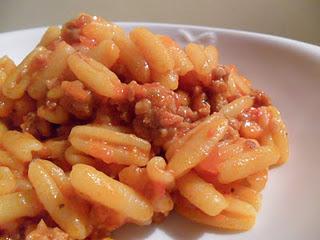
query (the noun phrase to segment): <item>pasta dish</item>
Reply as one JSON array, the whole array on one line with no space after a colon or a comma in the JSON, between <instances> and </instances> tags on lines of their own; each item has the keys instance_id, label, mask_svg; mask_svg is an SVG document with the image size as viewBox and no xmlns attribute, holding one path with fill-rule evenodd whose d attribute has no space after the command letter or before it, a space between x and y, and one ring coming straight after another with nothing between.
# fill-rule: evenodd
<instances>
[{"instance_id":1,"label":"pasta dish","mask_svg":"<svg viewBox=\"0 0 320 240\"><path fill-rule=\"evenodd\" d=\"M184 47L179 46L171 37L154 33L143 27L133 29L128 35L118 26L99 17L82 14L60 27L49 27L34 50L17 66L7 55L0 59L0 236L7 239L52 240L77 239L109 239L113 231L127 223L142 225L161 222L173 211L195 222L218 228L236 231L249 230L254 224L261 202L261 192L267 182L269 167L285 163L288 158L288 141L286 128L278 110L264 92L253 88L250 81L240 73L235 65L223 65L219 63L219 54L216 47L190 43Z\"/></svg>"}]
</instances>

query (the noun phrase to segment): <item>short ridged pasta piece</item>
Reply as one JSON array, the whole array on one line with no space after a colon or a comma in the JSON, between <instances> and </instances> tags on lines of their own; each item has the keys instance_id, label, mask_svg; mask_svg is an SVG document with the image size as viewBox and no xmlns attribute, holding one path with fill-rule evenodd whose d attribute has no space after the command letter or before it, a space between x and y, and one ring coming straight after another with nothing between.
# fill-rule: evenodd
<instances>
[{"instance_id":1,"label":"short ridged pasta piece","mask_svg":"<svg viewBox=\"0 0 320 240\"><path fill-rule=\"evenodd\" d=\"M112 163L112 162L120 164L129 165L134 164L140 166L146 165L149 159L149 155L151 147L150 143L132 134L128 134L114 131L106 128L101 127L89 126L77 126L72 129L69 138L69 140L74 148L82 152L95 158L101 159L107 163Z\"/></svg>"},{"instance_id":2,"label":"short ridged pasta piece","mask_svg":"<svg viewBox=\"0 0 320 240\"><path fill-rule=\"evenodd\" d=\"M264 169L274 164L278 161L279 157L279 153L275 148L267 146L261 146L263 147L258 147L250 151L245 152L239 155L234 156L229 159L227 159L219 165L219 173L218 178L221 183L228 183L247 177L252 174L259 171Z\"/></svg>"},{"instance_id":3,"label":"short ridged pasta piece","mask_svg":"<svg viewBox=\"0 0 320 240\"><path fill-rule=\"evenodd\" d=\"M153 81L159 82L159 83L167 88L172 90L176 90L178 87L179 81L179 77L176 71L172 70L169 71L164 73L158 73L152 72L152 76L156 76L157 77L153 77Z\"/></svg>"},{"instance_id":4,"label":"short ridged pasta piece","mask_svg":"<svg viewBox=\"0 0 320 240\"><path fill-rule=\"evenodd\" d=\"M12 71L17 68L16 67L16 66L13 60L7 56L4 56L0 58L0 71L1 71L7 75ZM2 85L2 82L1 83Z\"/></svg>"},{"instance_id":5,"label":"short ridged pasta piece","mask_svg":"<svg viewBox=\"0 0 320 240\"><path fill-rule=\"evenodd\" d=\"M63 194L68 197L69 196L73 197L72 196L74 193L74 191L72 187L69 179L62 169L53 163L49 161L45 160L41 160L40 159L36 160L44 170L48 173L55 183L59 189L62 193ZM76 201L74 201L74 205L76 205Z\"/></svg>"},{"instance_id":6,"label":"short ridged pasta piece","mask_svg":"<svg viewBox=\"0 0 320 240\"><path fill-rule=\"evenodd\" d=\"M223 195L216 190L212 184L208 183L202 179L193 172L190 172L178 179L177 180L177 187L181 195L187 199L194 205L205 213L210 216L215 216L219 214L223 210L228 207L228 201L226 201Z\"/></svg>"},{"instance_id":7,"label":"short ridged pasta piece","mask_svg":"<svg viewBox=\"0 0 320 240\"><path fill-rule=\"evenodd\" d=\"M178 44L169 37L168 36L160 35L159 37L162 43L167 47L168 51L168 52L174 61L175 62L174 66L174 70L180 75L182 76L189 72L194 68L191 62L184 51L178 46Z\"/></svg>"},{"instance_id":8,"label":"short ridged pasta piece","mask_svg":"<svg viewBox=\"0 0 320 240\"><path fill-rule=\"evenodd\" d=\"M257 212L260 208L261 204L261 194L257 191L251 188L244 186L238 185L234 185L236 186L232 186L233 190L232 195L233 196L252 205L256 210Z\"/></svg>"},{"instance_id":9,"label":"short ridged pasta piece","mask_svg":"<svg viewBox=\"0 0 320 240\"><path fill-rule=\"evenodd\" d=\"M165 214L163 215L168 215L170 211L174 208L174 203L172 199L169 194L166 193L163 197L153 200L152 203L153 208L154 212L159 212Z\"/></svg>"},{"instance_id":10,"label":"short ridged pasta piece","mask_svg":"<svg viewBox=\"0 0 320 240\"><path fill-rule=\"evenodd\" d=\"M0 224L8 223L8 222L16 220L23 217L33 217L39 214L42 209L42 207L38 200L36 195L33 190L28 191L17 192L4 195L0 196Z\"/></svg>"},{"instance_id":11,"label":"short ridged pasta piece","mask_svg":"<svg viewBox=\"0 0 320 240\"><path fill-rule=\"evenodd\" d=\"M24 169L24 167L23 163L16 159L12 157L10 153L1 149L0 150L0 164L1 166L5 166L20 173L22 173Z\"/></svg>"},{"instance_id":12,"label":"short ridged pasta piece","mask_svg":"<svg viewBox=\"0 0 320 240\"><path fill-rule=\"evenodd\" d=\"M53 51L49 56L47 61L48 61L46 65L47 67L40 71L33 79L28 87L28 94L33 98L38 100L45 98L47 91L47 87L46 80L57 80L63 73L68 67L67 60L70 55L76 51L70 45L63 41L58 43L56 47Z\"/></svg>"},{"instance_id":13,"label":"short ridged pasta piece","mask_svg":"<svg viewBox=\"0 0 320 240\"><path fill-rule=\"evenodd\" d=\"M161 157L154 157L148 161L146 168L148 176L152 181L162 183L168 186L172 186L174 183L174 177L172 173L166 170L166 160Z\"/></svg>"},{"instance_id":14,"label":"short ridged pasta piece","mask_svg":"<svg viewBox=\"0 0 320 240\"><path fill-rule=\"evenodd\" d=\"M10 72L15 70L16 68L16 66L14 62L7 56L2 56L4 57L0 57L0 88L1 88L7 77L10 73ZM0 91L1 92L0 96L2 95L2 91Z\"/></svg>"},{"instance_id":15,"label":"short ridged pasta piece","mask_svg":"<svg viewBox=\"0 0 320 240\"><path fill-rule=\"evenodd\" d=\"M226 195L225 198L228 203L227 206L224 211L238 216L246 217L250 217L255 218L257 213L256 209L250 204L248 202L244 201L241 200L229 195L230 196Z\"/></svg>"},{"instance_id":16,"label":"short ridged pasta piece","mask_svg":"<svg viewBox=\"0 0 320 240\"><path fill-rule=\"evenodd\" d=\"M91 157L84 154L80 151L76 150L73 146L71 146L67 148L64 154L65 159L69 164L73 166L73 165L81 163L83 164L92 165L95 163L95 160Z\"/></svg>"},{"instance_id":17,"label":"short ridged pasta piece","mask_svg":"<svg viewBox=\"0 0 320 240\"><path fill-rule=\"evenodd\" d=\"M134 80L140 83L146 83L151 81L150 72L150 68L148 64L145 59L134 44L133 44L131 40L126 37L124 33L120 32L115 35L114 39L113 39L116 44L120 50L120 54L119 59L129 71L132 76L133 80Z\"/></svg>"},{"instance_id":18,"label":"short ridged pasta piece","mask_svg":"<svg viewBox=\"0 0 320 240\"><path fill-rule=\"evenodd\" d=\"M65 42L63 41L59 43L58 43L56 47L53 52L49 55L48 60L47 66L44 70L40 72L41 78L46 79L50 79L59 77L68 66L67 64L67 60L69 56L75 52L75 49Z\"/></svg>"},{"instance_id":19,"label":"short ridged pasta piece","mask_svg":"<svg viewBox=\"0 0 320 240\"><path fill-rule=\"evenodd\" d=\"M114 73L100 63L79 53L75 53L68 58L68 62L69 66L72 71L79 79L86 86L98 94L106 97L115 98L120 98L123 94L123 88L120 81L115 73Z\"/></svg>"},{"instance_id":20,"label":"short ridged pasta piece","mask_svg":"<svg viewBox=\"0 0 320 240\"><path fill-rule=\"evenodd\" d=\"M220 111L223 114L228 118L235 118L243 111L249 108L253 105L253 98L249 96L242 96L244 97L240 97L226 105L224 105Z\"/></svg>"},{"instance_id":21,"label":"short ridged pasta piece","mask_svg":"<svg viewBox=\"0 0 320 240\"><path fill-rule=\"evenodd\" d=\"M226 132L227 128L227 121L224 117L219 114L213 114L203 121L199 125L189 132L176 143L171 145L167 152L167 156L169 160L168 169L172 171L175 177L180 177L203 160L209 153L214 145L218 143L224 136Z\"/></svg>"},{"instance_id":22,"label":"short ridged pasta piece","mask_svg":"<svg viewBox=\"0 0 320 240\"><path fill-rule=\"evenodd\" d=\"M68 198L64 193L63 182L59 174L53 174L50 172L55 170L48 170L49 165L42 160L36 160L31 162L29 166L28 176L35 190L40 201L48 212L54 221L65 231L72 237L79 239L83 239L90 234L90 227L88 223L88 220L82 208L74 204L72 198Z\"/></svg>"},{"instance_id":23,"label":"short ridged pasta piece","mask_svg":"<svg viewBox=\"0 0 320 240\"><path fill-rule=\"evenodd\" d=\"M174 70L174 61L172 57L169 53L167 48L163 44L159 37L155 35L148 30L144 28L136 28L129 34L132 40L146 59L150 67L152 72L151 76L153 81L159 82L164 86L169 89L174 90L178 88L178 74Z\"/></svg>"},{"instance_id":24,"label":"short ridged pasta piece","mask_svg":"<svg viewBox=\"0 0 320 240\"><path fill-rule=\"evenodd\" d=\"M240 135L245 138L254 139L259 139L263 133L263 129L259 124L254 121L244 121L243 123L242 121L239 131Z\"/></svg>"},{"instance_id":25,"label":"short ridged pasta piece","mask_svg":"<svg viewBox=\"0 0 320 240\"><path fill-rule=\"evenodd\" d=\"M16 187L16 179L11 170L7 167L0 166L0 195L2 195L10 193L15 191Z\"/></svg>"},{"instance_id":26,"label":"short ridged pasta piece","mask_svg":"<svg viewBox=\"0 0 320 240\"><path fill-rule=\"evenodd\" d=\"M18 178L16 175L16 191L19 192L28 191L33 189L32 185L28 179L29 178L22 176L24 177L19 176Z\"/></svg>"},{"instance_id":27,"label":"short ridged pasta piece","mask_svg":"<svg viewBox=\"0 0 320 240\"><path fill-rule=\"evenodd\" d=\"M174 62L167 50L158 37L145 28L137 28L130 32L130 37L137 47L140 50L150 66L151 69L159 73L164 73L170 71L174 69Z\"/></svg>"},{"instance_id":28,"label":"short ridged pasta piece","mask_svg":"<svg viewBox=\"0 0 320 240\"><path fill-rule=\"evenodd\" d=\"M32 159L32 154L34 151L38 151L42 148L42 144L35 138L30 134L28 133L23 133L16 131L6 131L2 136L2 144L5 149L16 159L22 162L30 162Z\"/></svg>"},{"instance_id":29,"label":"short ridged pasta piece","mask_svg":"<svg viewBox=\"0 0 320 240\"><path fill-rule=\"evenodd\" d=\"M38 45L38 46L42 46L46 47L53 42L59 39L61 35L61 31L60 27L56 26L50 26L46 31L42 37Z\"/></svg>"},{"instance_id":30,"label":"short ridged pasta piece","mask_svg":"<svg viewBox=\"0 0 320 240\"><path fill-rule=\"evenodd\" d=\"M213 69L217 67L219 58L219 54L217 48L211 45L208 46L204 48L206 49L204 51L207 58L207 61L210 69Z\"/></svg>"},{"instance_id":31,"label":"short ridged pasta piece","mask_svg":"<svg viewBox=\"0 0 320 240\"><path fill-rule=\"evenodd\" d=\"M255 221L255 217L242 216L238 216L224 211L220 214L216 216L210 216L204 213L200 210L195 207L182 197L178 197L175 208L178 213L183 216L195 222L207 225L212 227L225 229L230 230L241 231L248 230L254 225Z\"/></svg>"},{"instance_id":32,"label":"short ridged pasta piece","mask_svg":"<svg viewBox=\"0 0 320 240\"><path fill-rule=\"evenodd\" d=\"M28 94L33 98L38 100L42 99L46 96L47 88L46 81L55 79L57 80L68 67L67 60L70 55L76 51L70 45L63 41L58 43L56 47L53 51L48 57L47 63L45 68L38 73L33 79L28 87Z\"/></svg>"},{"instance_id":33,"label":"short ridged pasta piece","mask_svg":"<svg viewBox=\"0 0 320 240\"><path fill-rule=\"evenodd\" d=\"M119 57L120 51L117 45L111 40L104 40L101 42L95 47L89 50L88 55L97 61L101 63L107 67L108 68L112 67Z\"/></svg>"},{"instance_id":34,"label":"short ridged pasta piece","mask_svg":"<svg viewBox=\"0 0 320 240\"><path fill-rule=\"evenodd\" d=\"M239 74L237 68L234 66L232 66L227 80L228 88L228 92L230 96L247 95L249 95L251 91L251 88L250 81L245 78Z\"/></svg>"},{"instance_id":35,"label":"short ridged pasta piece","mask_svg":"<svg viewBox=\"0 0 320 240\"><path fill-rule=\"evenodd\" d=\"M43 47L37 47L20 63L14 71L12 71L6 79L2 86L2 93L7 97L11 99L17 99L21 98L24 94L30 82L30 78L29 73L32 62L39 56L44 53L48 51L48 50Z\"/></svg>"},{"instance_id":36,"label":"short ridged pasta piece","mask_svg":"<svg viewBox=\"0 0 320 240\"><path fill-rule=\"evenodd\" d=\"M88 165L82 164L78 164L73 166L70 176L72 185L76 190L91 200L123 214L133 221L140 224L149 224L153 213L152 206L141 196L128 186L120 182L109 177L105 174Z\"/></svg>"},{"instance_id":37,"label":"short ridged pasta piece","mask_svg":"<svg viewBox=\"0 0 320 240\"><path fill-rule=\"evenodd\" d=\"M205 48L203 45L199 45L194 43L191 43L186 46L185 51L187 55L192 63L194 67L194 71L196 72L199 79L204 85L208 85L210 83L212 75L212 71L216 66L218 58L217 53L218 55L216 48L212 46L209 46Z\"/></svg>"},{"instance_id":38,"label":"short ridged pasta piece","mask_svg":"<svg viewBox=\"0 0 320 240\"><path fill-rule=\"evenodd\" d=\"M259 171L253 174L248 176L246 179L250 186L250 188L251 188L259 192L263 190L267 182L268 178L268 169L264 169L264 170Z\"/></svg>"},{"instance_id":39,"label":"short ridged pasta piece","mask_svg":"<svg viewBox=\"0 0 320 240\"><path fill-rule=\"evenodd\" d=\"M281 118L280 113L275 107L271 106L270 108L269 106L269 110L272 114L271 125L270 127L272 138L279 151L280 155L280 157L277 163L277 164L281 164L285 163L288 159L289 155L289 146L286 126L285 125Z\"/></svg>"},{"instance_id":40,"label":"short ridged pasta piece","mask_svg":"<svg viewBox=\"0 0 320 240\"><path fill-rule=\"evenodd\" d=\"M90 39L92 39L98 43L99 43L105 40L109 40L113 38L116 32L119 31L119 27L116 25L110 22L108 22L100 18L98 18L94 21L92 21L83 27L81 33L86 37Z\"/></svg>"},{"instance_id":41,"label":"short ridged pasta piece","mask_svg":"<svg viewBox=\"0 0 320 240\"><path fill-rule=\"evenodd\" d=\"M149 179L146 168L144 168L138 167L134 165L130 165L130 166L123 168L119 173L119 181L127 185L132 188L138 192L143 193L146 187L149 182Z\"/></svg>"},{"instance_id":42,"label":"short ridged pasta piece","mask_svg":"<svg viewBox=\"0 0 320 240\"><path fill-rule=\"evenodd\" d=\"M39 100L44 99L46 96L48 88L47 87L45 79L42 79L40 74L39 74L35 76L34 76L32 80L28 86L27 91L28 95L34 99Z\"/></svg>"}]
</instances>

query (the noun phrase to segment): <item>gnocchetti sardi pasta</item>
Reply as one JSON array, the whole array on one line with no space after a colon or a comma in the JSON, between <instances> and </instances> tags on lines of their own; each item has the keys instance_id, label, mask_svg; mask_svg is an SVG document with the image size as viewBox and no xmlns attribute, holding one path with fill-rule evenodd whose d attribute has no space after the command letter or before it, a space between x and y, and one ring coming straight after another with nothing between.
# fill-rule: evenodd
<instances>
[{"instance_id":1,"label":"gnocchetti sardi pasta","mask_svg":"<svg viewBox=\"0 0 320 240\"><path fill-rule=\"evenodd\" d=\"M222 65L219 61L219 53L216 47L190 43L183 47L169 36L157 34L143 27L135 28L128 34L115 24L95 16L82 14L59 27L55 26L49 27L36 47L18 66L7 55L0 59L0 236L9 239L26 239L30 240L47 239L59 240L82 239L111 239L114 230L128 223L144 225L163 221L173 210L194 222L233 231L245 231L253 227L261 205L261 192L267 183L269 168L287 162L289 153L287 131L279 111L264 92L253 88L250 81L239 72L235 65Z\"/></svg>"}]
</instances>

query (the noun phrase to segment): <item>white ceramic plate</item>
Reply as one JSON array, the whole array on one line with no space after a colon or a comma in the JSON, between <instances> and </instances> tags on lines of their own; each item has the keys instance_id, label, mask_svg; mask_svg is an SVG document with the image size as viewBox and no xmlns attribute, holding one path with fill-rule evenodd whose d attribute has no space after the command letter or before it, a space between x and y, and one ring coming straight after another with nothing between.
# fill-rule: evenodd
<instances>
[{"instance_id":1,"label":"white ceramic plate","mask_svg":"<svg viewBox=\"0 0 320 240\"><path fill-rule=\"evenodd\" d=\"M156 33L168 34L184 45L191 40L205 44L214 43L220 51L222 63L229 63L236 64L242 73L252 80L254 86L267 92L272 99L274 104L279 108L288 127L290 143L290 158L287 164L278 168L272 169L267 186L263 193L263 199L262 208L257 218L257 222L253 229L247 232L239 233L230 233L213 230L205 226L198 225L173 214L161 224L143 227L128 225L115 232L115 238L120 240L131 239L241 239L249 240L254 239L267 240L274 239L320 239L320 226L319 222L320 210L320 142L320 129L319 125L320 119L320 47L292 40L266 35L231 30L217 29L203 27L163 24L141 23L119 23L127 30L137 26L146 26ZM41 28L25 30L0 34L0 56L6 54L12 57L18 63L37 43L45 29Z\"/></svg>"}]
</instances>

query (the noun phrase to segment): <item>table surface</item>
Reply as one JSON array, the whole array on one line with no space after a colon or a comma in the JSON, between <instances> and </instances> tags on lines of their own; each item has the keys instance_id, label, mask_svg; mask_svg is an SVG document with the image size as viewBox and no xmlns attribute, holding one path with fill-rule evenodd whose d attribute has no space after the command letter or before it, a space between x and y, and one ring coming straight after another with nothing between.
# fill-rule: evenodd
<instances>
[{"instance_id":1,"label":"table surface","mask_svg":"<svg viewBox=\"0 0 320 240\"><path fill-rule=\"evenodd\" d=\"M60 24L75 16L81 12L86 12L90 14L102 16L113 21L130 21L161 22L200 25L215 27L236 29L271 34L290 38L315 44L320 46L320 0L243 0L239 1L235 0L164 0L159 1L147 0L140 0L136 1L124 0L58 0L52 1L30 0L26 1L12 0L0 0L0 32L43 26Z\"/></svg>"}]
</instances>

